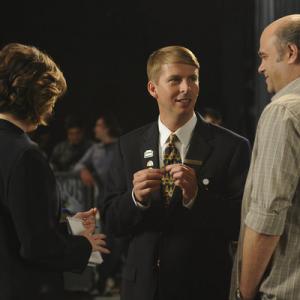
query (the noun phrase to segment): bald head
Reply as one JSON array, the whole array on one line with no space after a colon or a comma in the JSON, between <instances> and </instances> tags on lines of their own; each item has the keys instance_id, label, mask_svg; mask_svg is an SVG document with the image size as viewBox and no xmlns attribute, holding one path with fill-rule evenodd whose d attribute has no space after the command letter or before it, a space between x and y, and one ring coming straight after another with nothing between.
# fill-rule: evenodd
<instances>
[{"instance_id":1,"label":"bald head","mask_svg":"<svg viewBox=\"0 0 300 300\"><path fill-rule=\"evenodd\" d=\"M292 44L296 45L299 50L300 48L300 14L295 14L291 15L285 16L271 23L264 31L264 33L266 32L269 34L274 34L276 38L276 46L280 57L282 56L288 44Z\"/></svg>"}]
</instances>

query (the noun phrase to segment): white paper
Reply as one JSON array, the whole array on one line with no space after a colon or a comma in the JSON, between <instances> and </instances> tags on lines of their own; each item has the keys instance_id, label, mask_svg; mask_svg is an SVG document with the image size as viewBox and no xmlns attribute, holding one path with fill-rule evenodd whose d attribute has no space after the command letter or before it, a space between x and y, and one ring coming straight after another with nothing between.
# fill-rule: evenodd
<instances>
[{"instance_id":1,"label":"white paper","mask_svg":"<svg viewBox=\"0 0 300 300\"><path fill-rule=\"evenodd\" d=\"M69 227L73 235L78 235L84 231L85 229L83 225L81 220L77 218L67 216L67 220L69 225ZM93 265L100 264L103 262L103 259L99 251L93 251L89 259L89 265Z\"/></svg>"}]
</instances>

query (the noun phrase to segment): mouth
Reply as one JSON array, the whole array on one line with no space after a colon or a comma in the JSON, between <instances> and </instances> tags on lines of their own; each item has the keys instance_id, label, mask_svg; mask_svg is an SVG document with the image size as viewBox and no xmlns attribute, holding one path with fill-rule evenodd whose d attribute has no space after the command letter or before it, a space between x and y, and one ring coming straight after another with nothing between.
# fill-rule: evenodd
<instances>
[{"instance_id":1,"label":"mouth","mask_svg":"<svg viewBox=\"0 0 300 300\"><path fill-rule=\"evenodd\" d=\"M176 99L175 102L185 104L187 104L191 102L191 99L189 98L184 98L180 99Z\"/></svg>"}]
</instances>

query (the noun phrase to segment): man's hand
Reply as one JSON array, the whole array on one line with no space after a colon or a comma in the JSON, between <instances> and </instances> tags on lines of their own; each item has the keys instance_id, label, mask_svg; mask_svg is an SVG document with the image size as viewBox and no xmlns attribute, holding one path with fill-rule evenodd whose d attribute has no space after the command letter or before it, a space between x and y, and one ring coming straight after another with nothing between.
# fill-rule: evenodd
<instances>
[{"instance_id":1,"label":"man's hand","mask_svg":"<svg viewBox=\"0 0 300 300\"><path fill-rule=\"evenodd\" d=\"M97 208L92 208L88 211L76 213L74 217L78 219L82 220L82 223L86 230L91 234L95 231L96 224L96 220Z\"/></svg>"},{"instance_id":2,"label":"man's hand","mask_svg":"<svg viewBox=\"0 0 300 300\"><path fill-rule=\"evenodd\" d=\"M172 177L173 177L175 186L181 187L182 191L183 199L184 203L188 203L191 200L195 198L198 190L197 179L195 171L191 168L186 165L180 164L173 164L165 167L166 172L169 172Z\"/></svg>"},{"instance_id":3,"label":"man's hand","mask_svg":"<svg viewBox=\"0 0 300 300\"><path fill-rule=\"evenodd\" d=\"M162 170L158 169L147 168L149 169L144 169L139 171L134 174L133 183L133 189L136 202L137 201L142 203L143 202L148 198L149 198L150 194L160 189L161 183L161 179L164 173Z\"/></svg>"},{"instance_id":4,"label":"man's hand","mask_svg":"<svg viewBox=\"0 0 300 300\"><path fill-rule=\"evenodd\" d=\"M92 251L99 251L100 253L109 254L110 252L110 250L105 247L106 245L105 238L107 237L103 234L99 234L91 235L89 231L87 230L83 232L79 235L83 236L88 239L92 247Z\"/></svg>"},{"instance_id":5,"label":"man's hand","mask_svg":"<svg viewBox=\"0 0 300 300\"><path fill-rule=\"evenodd\" d=\"M95 186L95 181L91 173L88 169L85 168L80 171L80 177L84 185L89 186L87 187L91 187Z\"/></svg>"}]
</instances>

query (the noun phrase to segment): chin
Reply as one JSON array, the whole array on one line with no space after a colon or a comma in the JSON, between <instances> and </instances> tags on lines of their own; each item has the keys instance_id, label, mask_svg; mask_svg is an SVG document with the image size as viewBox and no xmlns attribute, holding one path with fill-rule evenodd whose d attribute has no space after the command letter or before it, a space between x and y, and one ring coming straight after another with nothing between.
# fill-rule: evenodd
<instances>
[{"instance_id":1,"label":"chin","mask_svg":"<svg viewBox=\"0 0 300 300\"><path fill-rule=\"evenodd\" d=\"M267 84L267 89L268 93L274 93L274 91L273 87Z\"/></svg>"},{"instance_id":2,"label":"chin","mask_svg":"<svg viewBox=\"0 0 300 300\"><path fill-rule=\"evenodd\" d=\"M189 109L187 110L182 110L178 113L178 117L179 116L182 118L190 118L192 115L194 111L194 108L193 110Z\"/></svg>"},{"instance_id":3,"label":"chin","mask_svg":"<svg viewBox=\"0 0 300 300\"><path fill-rule=\"evenodd\" d=\"M274 88L267 88L268 93L273 94L275 94L277 91L276 92Z\"/></svg>"}]
</instances>

